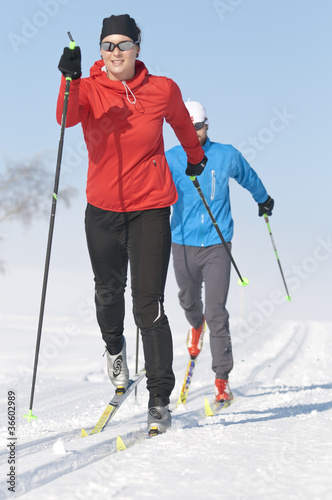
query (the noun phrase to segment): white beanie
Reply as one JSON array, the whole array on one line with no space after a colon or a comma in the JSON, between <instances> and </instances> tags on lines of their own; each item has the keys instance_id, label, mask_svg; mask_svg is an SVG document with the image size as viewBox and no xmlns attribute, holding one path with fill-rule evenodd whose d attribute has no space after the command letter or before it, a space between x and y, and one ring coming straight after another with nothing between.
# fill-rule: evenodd
<instances>
[{"instance_id":1,"label":"white beanie","mask_svg":"<svg viewBox=\"0 0 332 500\"><path fill-rule=\"evenodd\" d=\"M199 102L193 101L188 100L185 104L186 107L190 115L191 119L193 123L206 122L204 123L208 124L208 121L205 108Z\"/></svg>"}]
</instances>

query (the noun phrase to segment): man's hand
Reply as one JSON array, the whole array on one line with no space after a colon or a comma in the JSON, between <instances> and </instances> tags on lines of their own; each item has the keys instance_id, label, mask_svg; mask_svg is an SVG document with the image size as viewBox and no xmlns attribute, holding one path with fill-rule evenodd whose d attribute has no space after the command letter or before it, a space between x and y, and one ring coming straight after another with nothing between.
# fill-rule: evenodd
<instances>
[{"instance_id":1,"label":"man's hand","mask_svg":"<svg viewBox=\"0 0 332 500\"><path fill-rule=\"evenodd\" d=\"M273 215L272 214L272 210L274 206L274 200L269 196L265 202L263 203L258 203L259 210L258 214L260 217L264 215L265 214L269 216Z\"/></svg>"}]
</instances>

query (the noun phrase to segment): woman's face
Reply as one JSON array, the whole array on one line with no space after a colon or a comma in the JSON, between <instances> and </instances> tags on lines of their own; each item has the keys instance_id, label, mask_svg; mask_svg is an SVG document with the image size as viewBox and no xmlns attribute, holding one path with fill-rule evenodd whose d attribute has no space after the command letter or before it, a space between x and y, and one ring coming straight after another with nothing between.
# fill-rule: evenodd
<instances>
[{"instance_id":1,"label":"woman's face","mask_svg":"<svg viewBox=\"0 0 332 500\"><path fill-rule=\"evenodd\" d=\"M100 52L107 69L108 79L115 80L119 81L132 79L135 74L135 61L140 49L136 44L130 50L122 51L117 47L112 52L106 51L101 48ZM132 40L128 37L123 35L109 35L102 40L102 42L110 42L117 44L123 41Z\"/></svg>"}]
</instances>

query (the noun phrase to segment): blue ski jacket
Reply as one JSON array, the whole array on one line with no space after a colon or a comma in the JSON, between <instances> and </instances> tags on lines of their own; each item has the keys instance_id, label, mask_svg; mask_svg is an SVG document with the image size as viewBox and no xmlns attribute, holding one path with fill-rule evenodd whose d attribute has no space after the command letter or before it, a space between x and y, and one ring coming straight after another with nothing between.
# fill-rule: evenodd
<instances>
[{"instance_id":1,"label":"blue ski jacket","mask_svg":"<svg viewBox=\"0 0 332 500\"><path fill-rule=\"evenodd\" d=\"M203 148L208 159L207 164L202 174L197 177L207 202L226 242L231 241L233 234L233 221L231 213L229 190L229 179L233 178L243 187L249 191L257 203L262 203L268 198L268 194L262 182L255 171L251 167L238 150L232 146L213 142L208 138ZM190 179L185 173L187 162L187 157L181 145L166 151L166 157L178 194L178 200L173 206L171 222L172 242L183 245L204 247L222 243L196 189Z\"/></svg>"}]
</instances>

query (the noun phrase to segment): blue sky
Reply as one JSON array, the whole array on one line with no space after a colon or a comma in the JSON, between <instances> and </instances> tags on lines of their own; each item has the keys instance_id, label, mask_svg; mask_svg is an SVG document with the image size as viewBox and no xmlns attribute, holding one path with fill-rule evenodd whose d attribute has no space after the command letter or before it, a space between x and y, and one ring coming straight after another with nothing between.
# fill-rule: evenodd
<instances>
[{"instance_id":1,"label":"blue sky","mask_svg":"<svg viewBox=\"0 0 332 500\"><path fill-rule=\"evenodd\" d=\"M283 268L289 281L292 303L279 303L274 290L283 292L283 285L265 223L257 215L257 206L249 194L231 181L231 197L235 227L233 253L242 274L249 278L250 284L245 290L239 290L234 272L229 297L230 315L242 315L254 324L255 318L279 319L332 319L326 303L331 291L332 233L329 197L332 178L329 150L331 136L331 28L332 3L327 0L314 2L307 0L192 0L160 2L151 1L93 2L74 0L18 1L5 3L0 21L2 68L1 91L2 129L0 168L9 160L27 161L44 152L51 155L50 172L54 171L60 130L55 120L55 109L60 78L57 65L64 46L68 44L68 30L82 50L83 76L88 76L90 67L99 57L98 39L103 18L113 14L130 13L142 29L141 59L152 73L169 76L179 84L184 99L198 100L205 105L210 123L209 136L214 141L231 144L241 150L263 181L269 193L275 200L275 209L270 222ZM80 300L90 296L93 286L83 227L87 160L81 130L79 126L66 131L61 185L75 185L79 192L69 212L58 202L49 284L48 310L54 314L67 314ZM7 273L1 277L0 313L15 312L38 314L48 226L47 220L35 222L28 230L17 223L1 225L0 258L6 261ZM165 125L165 149L178 145L172 130ZM170 289L175 290L171 263L169 277Z\"/></svg>"}]
</instances>

